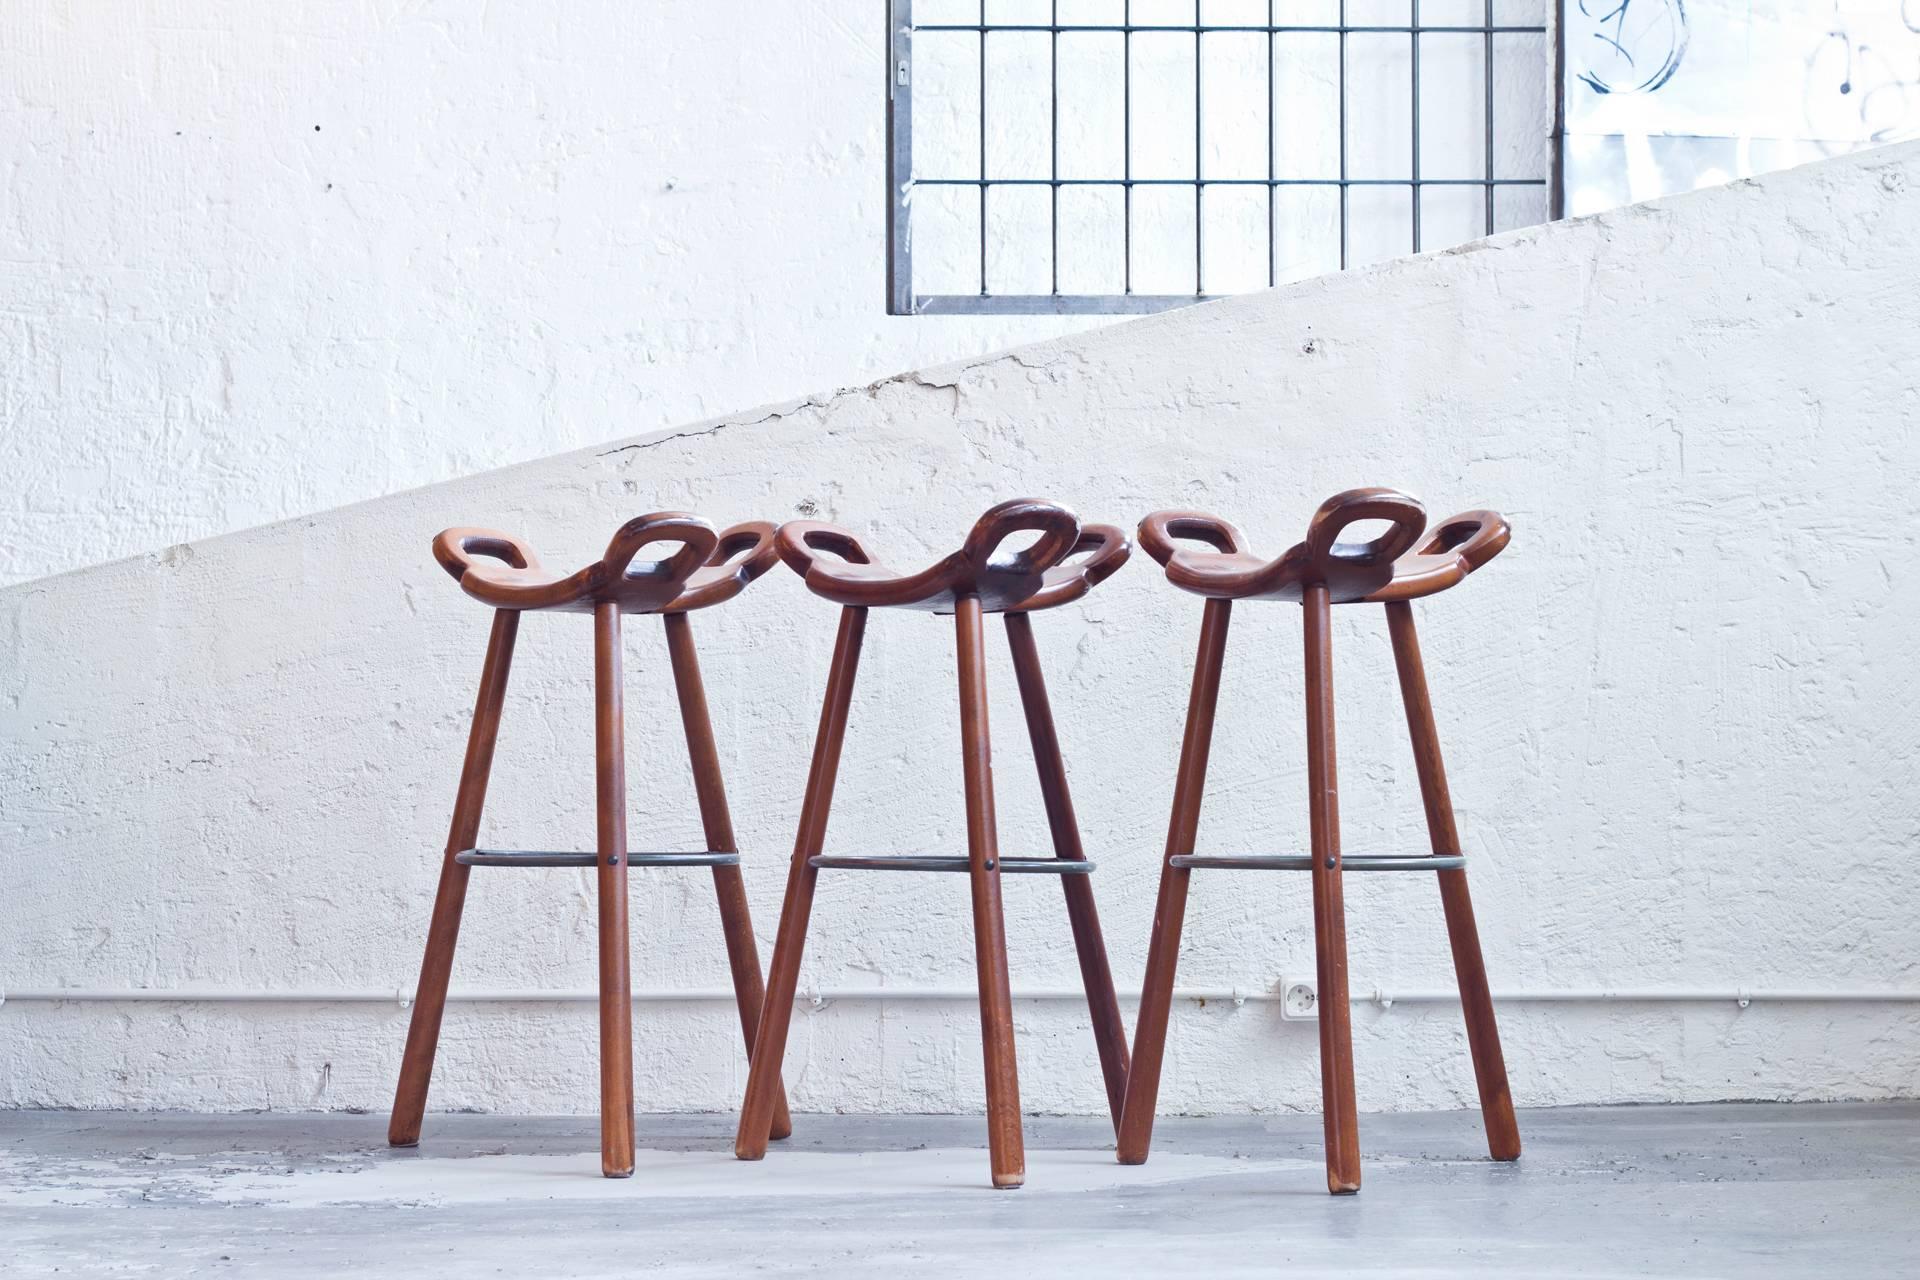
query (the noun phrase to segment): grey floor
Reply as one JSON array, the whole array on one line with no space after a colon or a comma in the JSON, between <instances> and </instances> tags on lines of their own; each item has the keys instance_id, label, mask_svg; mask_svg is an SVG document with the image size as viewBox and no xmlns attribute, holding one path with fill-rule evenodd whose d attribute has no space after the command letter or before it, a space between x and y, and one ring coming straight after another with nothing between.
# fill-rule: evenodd
<instances>
[{"instance_id":1,"label":"grey floor","mask_svg":"<svg viewBox=\"0 0 1920 1280\"><path fill-rule=\"evenodd\" d=\"M732 1161L728 1116L640 1116L640 1171L631 1181L600 1179L594 1121L433 1114L420 1149L389 1151L382 1116L330 1114L209 1115L0 1111L0 1275L676 1275L1071 1275L1726 1276L1912 1276L1920 1273L1920 1103L1583 1108L1522 1112L1526 1156L1514 1166L1487 1162L1472 1113L1364 1116L1365 1188L1357 1198L1324 1195L1317 1116L1161 1120L1147 1166L1119 1168L1102 1121L1038 1118L1028 1121L1028 1186L1012 1193L989 1190L979 1118L798 1116L795 1136L755 1166Z\"/></svg>"}]
</instances>

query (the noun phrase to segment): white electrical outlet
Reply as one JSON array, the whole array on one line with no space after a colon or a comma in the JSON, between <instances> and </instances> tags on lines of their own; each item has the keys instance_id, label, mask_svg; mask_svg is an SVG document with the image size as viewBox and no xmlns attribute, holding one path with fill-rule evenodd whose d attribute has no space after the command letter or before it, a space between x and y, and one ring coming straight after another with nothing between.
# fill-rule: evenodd
<instances>
[{"instance_id":1,"label":"white electrical outlet","mask_svg":"<svg viewBox=\"0 0 1920 1280\"><path fill-rule=\"evenodd\" d=\"M1316 981L1309 979L1299 979L1283 978L1280 1006L1282 1019L1290 1021L1317 1021L1319 1006Z\"/></svg>"}]
</instances>

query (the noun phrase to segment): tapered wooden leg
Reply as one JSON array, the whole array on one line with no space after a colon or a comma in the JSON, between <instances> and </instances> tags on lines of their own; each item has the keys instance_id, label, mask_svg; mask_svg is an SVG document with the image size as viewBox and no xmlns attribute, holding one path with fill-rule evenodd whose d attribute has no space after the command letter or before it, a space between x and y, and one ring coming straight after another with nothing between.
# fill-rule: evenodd
<instances>
[{"instance_id":1,"label":"tapered wooden leg","mask_svg":"<svg viewBox=\"0 0 1920 1280\"><path fill-rule=\"evenodd\" d=\"M708 851L738 852L726 798L724 784L689 619L684 612L664 615L669 652ZM750 1061L764 999L764 987L741 869L736 865L712 867L722 926L748 1056ZM791 1125L783 1083L778 1088L770 1137L781 1140L791 1135Z\"/></svg>"},{"instance_id":2,"label":"tapered wooden leg","mask_svg":"<svg viewBox=\"0 0 1920 1280\"><path fill-rule=\"evenodd\" d=\"M1437 872L1490 1153L1495 1160L1512 1161L1521 1155L1521 1143L1464 868ZM1461 850L1411 606L1403 600L1385 605L1433 853L1437 855L1458 855Z\"/></svg>"},{"instance_id":3,"label":"tapered wooden leg","mask_svg":"<svg viewBox=\"0 0 1920 1280\"><path fill-rule=\"evenodd\" d=\"M1143 1164L1149 1152L1191 870L1170 866L1164 860L1117 1145L1117 1158L1124 1164ZM1229 600L1210 600L1206 603L1164 857L1194 852L1231 609Z\"/></svg>"},{"instance_id":4,"label":"tapered wooden leg","mask_svg":"<svg viewBox=\"0 0 1920 1280\"><path fill-rule=\"evenodd\" d=\"M1029 616L1024 613L1007 613L1005 623L1056 856L1073 861L1086 861ZM1090 880L1085 875L1062 875L1061 879L1116 1133L1120 1124L1129 1067L1126 1031L1115 990Z\"/></svg>"},{"instance_id":5,"label":"tapered wooden leg","mask_svg":"<svg viewBox=\"0 0 1920 1280\"><path fill-rule=\"evenodd\" d=\"M418 1144L466 892L470 868L455 862L455 855L475 845L492 763L519 620L518 611L499 610L495 613L440 875L389 1128L389 1143L403 1148Z\"/></svg>"},{"instance_id":6,"label":"tapered wooden leg","mask_svg":"<svg viewBox=\"0 0 1920 1280\"><path fill-rule=\"evenodd\" d=\"M750 1058L748 1082L736 1136L736 1156L753 1161L765 1155L781 1090L781 1071L818 870L808 861L822 851L866 619L865 608L843 608L820 721L764 1000Z\"/></svg>"},{"instance_id":7,"label":"tapered wooden leg","mask_svg":"<svg viewBox=\"0 0 1920 1280\"><path fill-rule=\"evenodd\" d=\"M621 616L617 602L602 602L595 605L596 780L602 1172L609 1177L630 1177L634 1166L634 1137L630 967L629 960Z\"/></svg>"},{"instance_id":8,"label":"tapered wooden leg","mask_svg":"<svg viewBox=\"0 0 1920 1280\"><path fill-rule=\"evenodd\" d=\"M982 606L977 596L961 596L955 602L964 788L967 819L976 965L979 986L992 1180L996 1188L1016 1188L1024 1183L1024 1156L1009 976L1005 939L991 769Z\"/></svg>"},{"instance_id":9,"label":"tapered wooden leg","mask_svg":"<svg viewBox=\"0 0 1920 1280\"><path fill-rule=\"evenodd\" d=\"M1307 586L1304 598L1309 809L1313 863L1311 873L1317 955L1321 1065L1328 1187L1334 1195L1357 1192L1361 1179L1352 1055L1346 943L1341 873L1330 629L1330 599L1325 585Z\"/></svg>"}]
</instances>

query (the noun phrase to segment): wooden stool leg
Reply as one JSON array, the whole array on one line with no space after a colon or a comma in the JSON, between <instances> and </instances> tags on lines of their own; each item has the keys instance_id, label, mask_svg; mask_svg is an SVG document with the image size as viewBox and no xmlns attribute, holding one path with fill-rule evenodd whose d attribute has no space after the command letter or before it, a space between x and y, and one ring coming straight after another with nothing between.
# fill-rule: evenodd
<instances>
[{"instance_id":1,"label":"wooden stool leg","mask_svg":"<svg viewBox=\"0 0 1920 1280\"><path fill-rule=\"evenodd\" d=\"M519 621L518 610L496 610L494 618L434 904L389 1129L389 1144L408 1148L418 1143L471 867L455 863L455 854L475 846L489 778Z\"/></svg>"},{"instance_id":2,"label":"wooden stool leg","mask_svg":"<svg viewBox=\"0 0 1920 1280\"><path fill-rule=\"evenodd\" d=\"M1495 1160L1512 1161L1521 1155L1521 1144L1465 870L1437 871L1438 879L1490 1153ZM1411 606L1400 600L1385 605L1433 853L1457 856L1461 851Z\"/></svg>"},{"instance_id":3,"label":"wooden stool leg","mask_svg":"<svg viewBox=\"0 0 1920 1280\"><path fill-rule=\"evenodd\" d=\"M1116 1133L1120 1124L1129 1067L1126 1031L1113 982L1090 879L1083 875L1062 875L1061 879ZM1029 616L1024 613L1007 613L1005 623L1056 856L1073 861L1086 861Z\"/></svg>"},{"instance_id":4,"label":"wooden stool leg","mask_svg":"<svg viewBox=\"0 0 1920 1280\"><path fill-rule=\"evenodd\" d=\"M1191 870L1163 863L1159 890L1117 1146L1118 1160L1126 1164L1143 1164L1149 1152ZM1209 600L1206 604L1174 794L1165 858L1194 851L1231 609L1229 600Z\"/></svg>"},{"instance_id":5,"label":"wooden stool leg","mask_svg":"<svg viewBox=\"0 0 1920 1280\"><path fill-rule=\"evenodd\" d=\"M689 619L683 612L664 615L669 652L708 851L738 852ZM764 989L741 868L737 865L712 867L722 926L749 1062L763 1006ZM778 1084L770 1137L781 1140L791 1135L791 1124L783 1084Z\"/></svg>"},{"instance_id":6,"label":"wooden stool leg","mask_svg":"<svg viewBox=\"0 0 1920 1280\"><path fill-rule=\"evenodd\" d=\"M634 1166L634 1136L630 966L629 959L621 616L617 602L597 602L594 612L597 838L601 1111L603 1173L609 1177L630 1177Z\"/></svg>"},{"instance_id":7,"label":"wooden stool leg","mask_svg":"<svg viewBox=\"0 0 1920 1280\"><path fill-rule=\"evenodd\" d=\"M1018 1188L1024 1181L1024 1155L1009 977L1002 906L991 771L982 604L977 596L963 595L955 601L964 789L967 819L976 965L980 996L989 1142L993 1186L1000 1188Z\"/></svg>"},{"instance_id":8,"label":"wooden stool leg","mask_svg":"<svg viewBox=\"0 0 1920 1280\"><path fill-rule=\"evenodd\" d=\"M1309 809L1313 863L1311 871L1317 957L1322 1087L1328 1187L1334 1195L1357 1192L1361 1179L1352 1055L1346 943L1340 859L1329 596L1324 584L1308 586L1304 593Z\"/></svg>"},{"instance_id":9,"label":"wooden stool leg","mask_svg":"<svg viewBox=\"0 0 1920 1280\"><path fill-rule=\"evenodd\" d=\"M818 730L766 991L750 1059L748 1082L734 1146L738 1159L757 1160L765 1155L781 1090L780 1072L789 1030L817 873L808 860L822 851L867 613L864 607L848 607L843 609Z\"/></svg>"}]
</instances>

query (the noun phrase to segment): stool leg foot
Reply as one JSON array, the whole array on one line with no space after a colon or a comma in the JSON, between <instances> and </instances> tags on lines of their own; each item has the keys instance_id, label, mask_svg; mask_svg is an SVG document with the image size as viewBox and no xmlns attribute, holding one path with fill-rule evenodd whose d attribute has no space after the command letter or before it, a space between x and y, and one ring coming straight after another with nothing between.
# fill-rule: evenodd
<instances>
[{"instance_id":1,"label":"stool leg foot","mask_svg":"<svg viewBox=\"0 0 1920 1280\"><path fill-rule=\"evenodd\" d=\"M1117 1158L1124 1164L1143 1164L1149 1152L1191 871L1163 864L1143 988L1117 1143ZM1205 779L1232 602L1211 599L1206 604L1176 782L1165 857L1193 852Z\"/></svg>"},{"instance_id":2,"label":"stool leg foot","mask_svg":"<svg viewBox=\"0 0 1920 1280\"><path fill-rule=\"evenodd\" d=\"M1060 876L1116 1134L1120 1123L1129 1068L1127 1034L1116 993L1089 876ZM1029 614L1007 613L1005 623L1056 856L1071 861L1086 861Z\"/></svg>"},{"instance_id":3,"label":"stool leg foot","mask_svg":"<svg viewBox=\"0 0 1920 1280\"><path fill-rule=\"evenodd\" d=\"M711 851L737 852L719 759L689 620L685 613L673 613L663 619L707 848ZM749 1062L764 1002L764 988L742 871L738 866L715 867L712 872L730 969ZM788 1138L792 1128L783 1083L776 1083L776 1102L769 1136L776 1140Z\"/></svg>"},{"instance_id":4,"label":"stool leg foot","mask_svg":"<svg viewBox=\"0 0 1920 1280\"><path fill-rule=\"evenodd\" d=\"M1511 1161L1521 1156L1521 1143L1465 871L1457 869L1437 873L1490 1153L1494 1160ZM1461 850L1411 606L1405 601L1385 605L1433 853L1439 855L1458 854Z\"/></svg>"},{"instance_id":5,"label":"stool leg foot","mask_svg":"<svg viewBox=\"0 0 1920 1280\"><path fill-rule=\"evenodd\" d=\"M736 1135L735 1156L755 1161L765 1156L781 1091L780 1072L788 1035L817 873L808 860L822 851L866 618L865 608L849 607L843 609L818 730L782 912L749 1066L748 1082Z\"/></svg>"},{"instance_id":6,"label":"stool leg foot","mask_svg":"<svg viewBox=\"0 0 1920 1280\"><path fill-rule=\"evenodd\" d=\"M1014 1188L1024 1183L1024 1159L1016 1057L1001 894L991 769L982 606L978 596L960 596L955 603L964 789L967 817L976 964L979 985L992 1181L995 1187Z\"/></svg>"},{"instance_id":7,"label":"stool leg foot","mask_svg":"<svg viewBox=\"0 0 1920 1280\"><path fill-rule=\"evenodd\" d=\"M1317 955L1321 1065L1328 1188L1334 1195L1358 1192L1361 1178L1352 1054L1345 929L1341 875L1330 629L1330 599L1325 585L1307 586L1303 600L1305 633L1309 806L1313 867L1311 872Z\"/></svg>"},{"instance_id":8,"label":"stool leg foot","mask_svg":"<svg viewBox=\"0 0 1920 1280\"><path fill-rule=\"evenodd\" d=\"M634 1136L630 962L629 958L621 614L615 601L595 605L596 774L601 1112L603 1173L609 1177L630 1177L634 1166Z\"/></svg>"},{"instance_id":9,"label":"stool leg foot","mask_svg":"<svg viewBox=\"0 0 1920 1280\"><path fill-rule=\"evenodd\" d=\"M453 861L456 854L475 845L488 782L519 620L518 611L499 610L495 613L439 880L390 1121L389 1143L406 1148L418 1143L465 898L470 868Z\"/></svg>"}]
</instances>

